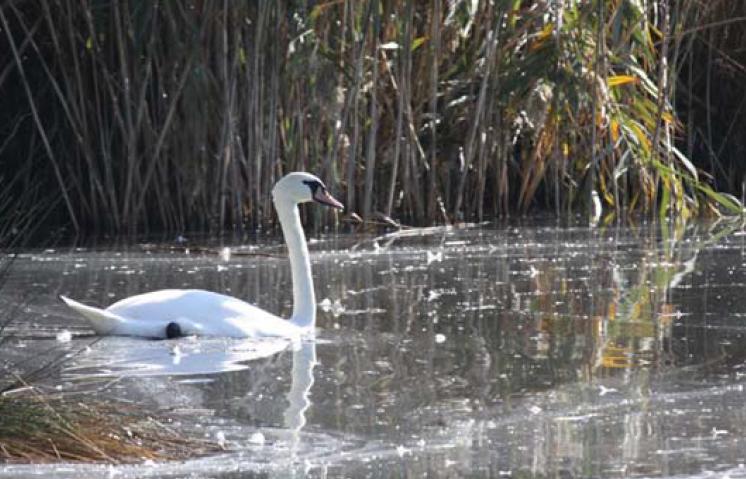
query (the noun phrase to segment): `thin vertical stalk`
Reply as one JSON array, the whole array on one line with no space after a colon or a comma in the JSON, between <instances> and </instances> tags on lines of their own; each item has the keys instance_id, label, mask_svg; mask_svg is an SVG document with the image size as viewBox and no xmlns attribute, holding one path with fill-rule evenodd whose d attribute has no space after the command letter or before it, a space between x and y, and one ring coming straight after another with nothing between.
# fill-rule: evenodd
<instances>
[{"instance_id":1,"label":"thin vertical stalk","mask_svg":"<svg viewBox=\"0 0 746 479\"><path fill-rule=\"evenodd\" d=\"M407 0L405 10L406 10L405 17L402 23L404 27L404 32L402 38L400 38L400 45L398 57L398 67L399 79L398 88L395 80L392 75L392 83L397 94L397 107L392 170L390 177L389 188L385 212L387 216L391 217L396 187L396 181L401 153L402 130L405 111L405 98L408 103L408 91L407 78L405 74L407 70L407 66L411 60L411 20L413 8L413 0Z\"/></svg>"},{"instance_id":2,"label":"thin vertical stalk","mask_svg":"<svg viewBox=\"0 0 746 479\"><path fill-rule=\"evenodd\" d=\"M589 222L594 214L594 199L598 165L597 132L598 94L598 83L600 76L601 52L601 45L603 41L603 30L605 26L603 19L603 5L605 0L597 0L598 9L596 23L597 27L596 38L594 46L594 68L592 93L591 122L590 126L591 130L591 162L589 166L586 199L586 204L589 214Z\"/></svg>"},{"instance_id":3,"label":"thin vertical stalk","mask_svg":"<svg viewBox=\"0 0 746 479\"><path fill-rule=\"evenodd\" d=\"M280 65L279 60L284 56L280 53L278 42L272 42L270 50L270 71L269 86L268 129L268 154L266 158L269 164L266 169L268 177L267 184L273 186L276 180L276 175L283 171L270 165L281 165L278 161L279 156L278 149L278 107L280 103L279 99L280 91L279 87L280 77ZM283 17L281 9L284 2L273 2L273 7L275 25L274 26L277 36L282 30L282 21ZM274 209L272 205L270 195L264 195L264 211L268 214L273 214Z\"/></svg>"},{"instance_id":4,"label":"thin vertical stalk","mask_svg":"<svg viewBox=\"0 0 746 479\"><path fill-rule=\"evenodd\" d=\"M376 142L379 121L378 114L378 103L376 90L378 79L378 66L379 62L377 53L379 45L381 7L380 0L375 0L373 19L374 26L371 44L372 51L373 69L371 78L370 99L370 125L366 157L366 168L363 203L363 217L367 219L370 218L371 212L374 178L376 159Z\"/></svg>"},{"instance_id":5,"label":"thin vertical stalk","mask_svg":"<svg viewBox=\"0 0 746 479\"><path fill-rule=\"evenodd\" d=\"M335 104L335 108L334 121L332 125L332 145L325 156L321 175L325 176L338 168L337 162L338 152L340 148L340 139L345 128L346 118L350 97L347 95L341 109ZM344 84L345 55L347 50L347 29L352 27L352 22L346 20L352 16L351 10L354 6L349 2L342 2L341 27L338 41L339 45L337 67L339 73L336 76L338 88Z\"/></svg>"},{"instance_id":6,"label":"thin vertical stalk","mask_svg":"<svg viewBox=\"0 0 746 479\"><path fill-rule=\"evenodd\" d=\"M219 203L219 225L226 225L227 187L228 173L233 157L232 147L233 127L233 109L232 92L234 88L229 63L229 44L228 40L229 16L228 0L224 0L222 7L222 18L220 34L221 54L220 60L222 77L221 85L223 92L223 133L219 153L222 160L220 171L217 199Z\"/></svg>"},{"instance_id":7,"label":"thin vertical stalk","mask_svg":"<svg viewBox=\"0 0 746 479\"><path fill-rule=\"evenodd\" d=\"M440 57L441 29L441 0L433 0L433 7L431 23L431 43L430 54L431 58L430 71L431 76L430 81L430 121L429 125L431 138L430 151L430 162L428 170L427 207L427 216L432 219L435 217L436 205L436 199L437 155L438 147L437 128L439 111L438 110L438 74Z\"/></svg>"},{"instance_id":8,"label":"thin vertical stalk","mask_svg":"<svg viewBox=\"0 0 746 479\"><path fill-rule=\"evenodd\" d=\"M131 85L131 79L126 51L128 46L127 38L124 32L122 10L127 14L129 13L128 2L124 1L113 4L115 35L115 45L119 62L120 87L123 92L121 106L124 112L124 120L125 128L124 132L126 148L126 153L128 168L127 183L124 195L125 207L122 215L124 223L128 223L131 233L136 226L136 220L130 216L132 212L134 195L133 188L135 188L134 173L139 170L139 162L136 152L136 143L137 139L132 116Z\"/></svg>"},{"instance_id":9,"label":"thin vertical stalk","mask_svg":"<svg viewBox=\"0 0 746 479\"><path fill-rule=\"evenodd\" d=\"M668 66L669 44L670 37L669 26L669 15L668 0L659 0L659 12L661 19L661 32L663 36L658 73L657 84L658 96L656 101L657 105L657 109L655 129L652 138L653 151L654 151L663 158L669 158L670 148L668 145L665 151L661 151L660 133L663 121L663 116L667 99L668 85L668 77L669 71ZM667 208L671 205L656 205L663 209ZM672 183L670 186L664 185L663 188L667 189L673 187ZM672 196L670 202L675 200ZM671 161L666 161L667 165Z\"/></svg>"},{"instance_id":10,"label":"thin vertical stalk","mask_svg":"<svg viewBox=\"0 0 746 479\"><path fill-rule=\"evenodd\" d=\"M264 222L262 205L264 200L263 181L263 162L265 161L264 148L262 94L262 80L263 75L262 54L265 44L265 32L270 2L266 0L260 0L257 4L257 18L255 24L253 39L253 51L252 56L253 62L251 85L251 100L249 109L251 116L250 124L252 133L249 137L251 139L249 151L252 155L250 160L254 163L253 180L253 195L252 200L255 225Z\"/></svg>"},{"instance_id":11,"label":"thin vertical stalk","mask_svg":"<svg viewBox=\"0 0 746 479\"><path fill-rule=\"evenodd\" d=\"M347 208L353 211L355 210L355 196L356 158L358 149L359 135L359 92L362 86L363 80L363 70L365 54L365 45L373 7L375 0L368 0L366 11L361 21L363 28L357 50L356 63L354 81L350 94L348 98L352 107L352 116L353 128L351 141L346 162L347 200ZM353 23L351 30L354 35L354 12L351 7L350 14L350 18ZM350 111L346 107L345 112Z\"/></svg>"}]
</instances>

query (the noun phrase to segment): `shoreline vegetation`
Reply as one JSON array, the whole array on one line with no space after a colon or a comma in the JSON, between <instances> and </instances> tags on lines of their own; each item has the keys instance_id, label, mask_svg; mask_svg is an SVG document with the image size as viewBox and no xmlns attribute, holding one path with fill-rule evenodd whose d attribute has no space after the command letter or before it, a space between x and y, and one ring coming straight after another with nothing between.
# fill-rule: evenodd
<instances>
[{"instance_id":1,"label":"shoreline vegetation","mask_svg":"<svg viewBox=\"0 0 746 479\"><path fill-rule=\"evenodd\" d=\"M29 463L73 462L117 464L186 459L223 451L221 444L184 430L183 426L174 423L168 414L141 410L133 405L117 401L107 401L93 397L88 392L64 393L48 387L49 380L55 377L70 355L51 348L39 358L0 359L0 464ZM5 317L0 325L0 348L13 348L17 338L7 330L18 311L11 310L4 313ZM0 280L6 278L10 268L4 262ZM9 261L6 256L2 261Z\"/></svg>"},{"instance_id":2,"label":"shoreline vegetation","mask_svg":"<svg viewBox=\"0 0 746 479\"><path fill-rule=\"evenodd\" d=\"M696 0L640 2L635 0L551 1L532 0L430 1L211 2L182 0L171 2L23 2L10 0L0 3L0 80L4 99L0 114L1 216L45 216L48 225L70 232L120 234L196 231L253 231L275 225L269 191L275 180L289 170L310 170L322 176L351 212L367 221L392 218L403 224L424 225L486 220L547 210L557 215L598 213L609 222L633 215L687 217L704 214L740 214L744 167L738 160L745 142L736 134L744 124L742 73L746 8L738 2ZM340 223L331 213L308 213L316 228Z\"/></svg>"},{"instance_id":3,"label":"shoreline vegetation","mask_svg":"<svg viewBox=\"0 0 746 479\"><path fill-rule=\"evenodd\" d=\"M105 403L96 400L77 398L71 400L63 395L29 387L17 396L0 396L0 464L68 462L122 464L194 458L223 450L216 442L191 437L178 427L170 425L168 419L156 418L129 405Z\"/></svg>"},{"instance_id":4,"label":"shoreline vegetation","mask_svg":"<svg viewBox=\"0 0 746 479\"><path fill-rule=\"evenodd\" d=\"M183 460L215 453L225 450L222 444L186 430L167 413L142 410L132 404L97 398L89 392L60 392L49 386L70 356L81 352L61 353L57 347L52 347L38 357L6 355L0 359L0 464L71 462L86 463L126 464L147 461ZM0 324L0 349L14 349L19 339L8 329L23 306L19 305L4 312ZM12 268L12 256L3 254L0 258L0 289Z\"/></svg>"}]
</instances>

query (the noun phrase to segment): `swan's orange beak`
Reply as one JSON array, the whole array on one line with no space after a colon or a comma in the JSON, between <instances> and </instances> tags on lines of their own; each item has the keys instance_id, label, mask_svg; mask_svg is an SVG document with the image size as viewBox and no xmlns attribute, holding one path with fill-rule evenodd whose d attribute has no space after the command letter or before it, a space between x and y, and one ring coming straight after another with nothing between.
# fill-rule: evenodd
<instances>
[{"instance_id":1,"label":"swan's orange beak","mask_svg":"<svg viewBox=\"0 0 746 479\"><path fill-rule=\"evenodd\" d=\"M333 197L328 193L325 188L319 186L314 194L313 198L316 202L339 209L344 209L344 205Z\"/></svg>"}]
</instances>

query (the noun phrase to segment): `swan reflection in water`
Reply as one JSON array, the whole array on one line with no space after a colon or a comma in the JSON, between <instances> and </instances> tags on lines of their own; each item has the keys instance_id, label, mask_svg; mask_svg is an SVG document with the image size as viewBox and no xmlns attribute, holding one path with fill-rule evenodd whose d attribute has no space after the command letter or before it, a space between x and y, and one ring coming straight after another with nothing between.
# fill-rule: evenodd
<instances>
[{"instance_id":1,"label":"swan reflection in water","mask_svg":"<svg viewBox=\"0 0 746 479\"><path fill-rule=\"evenodd\" d=\"M285 339L241 340L219 338L185 338L175 341L145 341L129 338L107 338L96 343L86 352L76 357L64 371L65 380L84 381L101 379L114 380L133 378L153 378L157 381L138 381L132 385L143 389L139 392L147 399L153 399L165 408L182 407L184 404L172 404L178 396L180 401L187 397L191 407L203 407L204 397L212 394L196 384L223 380L234 381L232 377L220 377L220 373L248 370L254 367L263 374L253 379L272 381L277 377L275 367L262 371L263 364L257 360L266 359L271 361L271 357L288 349L292 349L291 383L286 397L288 404L283 413L282 426L292 433L289 446L292 453L297 447L301 431L306 423L306 413L311 405L309 397L314 381L314 370L317 360L315 339L292 342ZM262 418L263 423L274 422L272 417ZM175 379L182 376L193 376L182 380ZM189 392L183 388L199 388Z\"/></svg>"},{"instance_id":2,"label":"swan reflection in water","mask_svg":"<svg viewBox=\"0 0 746 479\"><path fill-rule=\"evenodd\" d=\"M314 383L314 368L317 363L316 350L316 345L315 341L305 341L293 352L292 373L291 386L287 396L289 405L284 413L284 427L298 434L306 424L305 412L312 405L309 397L311 389Z\"/></svg>"},{"instance_id":3,"label":"swan reflection in water","mask_svg":"<svg viewBox=\"0 0 746 479\"><path fill-rule=\"evenodd\" d=\"M247 362L272 356L291 347L295 349L301 347L300 342L292 342L282 338L268 338L261 340L244 340L201 338L197 340L193 338L187 338L173 342L145 341L129 338L107 338L75 358L71 365L65 369L64 378L71 380L80 380L96 378L174 376L212 374L249 369Z\"/></svg>"}]
</instances>

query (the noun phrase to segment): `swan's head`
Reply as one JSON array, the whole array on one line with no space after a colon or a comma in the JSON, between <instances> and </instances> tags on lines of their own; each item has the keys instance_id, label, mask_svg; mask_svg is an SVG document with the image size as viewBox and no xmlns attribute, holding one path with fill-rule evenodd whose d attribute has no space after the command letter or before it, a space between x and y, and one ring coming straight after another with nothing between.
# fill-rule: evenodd
<instances>
[{"instance_id":1,"label":"swan's head","mask_svg":"<svg viewBox=\"0 0 746 479\"><path fill-rule=\"evenodd\" d=\"M273 199L276 201L280 200L289 201L293 203L303 203L312 201L339 209L345 208L339 201L332 197L321 180L315 176L311 174L303 172L294 172L286 175L276 183L272 191Z\"/></svg>"}]
</instances>

